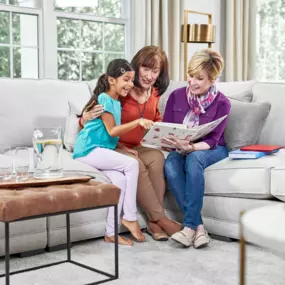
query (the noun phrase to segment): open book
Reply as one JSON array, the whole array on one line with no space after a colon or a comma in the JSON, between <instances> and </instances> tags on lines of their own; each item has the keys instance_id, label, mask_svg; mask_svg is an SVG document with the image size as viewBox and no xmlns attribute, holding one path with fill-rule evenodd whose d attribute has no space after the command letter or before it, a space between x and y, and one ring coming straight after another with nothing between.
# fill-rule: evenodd
<instances>
[{"instance_id":1,"label":"open book","mask_svg":"<svg viewBox=\"0 0 285 285\"><path fill-rule=\"evenodd\" d=\"M227 116L226 115L216 120L206 124L200 125L196 127L190 128L183 124L166 123L162 122L156 122L150 130L146 134L141 142L142 145L152 147L169 147L169 145L161 142L161 139L170 135L172 135L180 139L186 139L192 142L194 142L212 132Z\"/></svg>"}]
</instances>

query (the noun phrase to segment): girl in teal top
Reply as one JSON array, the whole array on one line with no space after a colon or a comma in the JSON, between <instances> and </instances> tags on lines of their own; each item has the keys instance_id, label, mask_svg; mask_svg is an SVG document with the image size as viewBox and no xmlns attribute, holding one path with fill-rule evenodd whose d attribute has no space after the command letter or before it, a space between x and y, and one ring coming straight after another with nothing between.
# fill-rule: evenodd
<instances>
[{"instance_id":1,"label":"girl in teal top","mask_svg":"<svg viewBox=\"0 0 285 285\"><path fill-rule=\"evenodd\" d=\"M94 90L93 95L82 111L82 115L84 111L89 111L97 104L103 105L104 111L100 118L96 118L86 123L78 135L76 141L74 149L73 158L79 161L87 164L100 170L106 174L114 185L118 186L121 190L120 200L118 206L118 214L119 218L123 212L121 221L124 226L129 229L135 240L141 242L146 240L140 229L137 219L136 197L138 177L138 163L136 159L122 154L115 151L115 148L126 148L119 143L119 136L130 131L140 125L142 127L146 129L150 129L154 122L143 118L121 125L121 104L118 97L122 96L125 97L133 86L133 82L135 73L129 63L123 59L115 59L108 64L107 72L100 77ZM104 241L108 242L114 242L114 211L110 207L107 219L105 235ZM132 245L132 240L119 236L119 244ZM131 148L128 152L132 153Z\"/></svg>"}]
</instances>

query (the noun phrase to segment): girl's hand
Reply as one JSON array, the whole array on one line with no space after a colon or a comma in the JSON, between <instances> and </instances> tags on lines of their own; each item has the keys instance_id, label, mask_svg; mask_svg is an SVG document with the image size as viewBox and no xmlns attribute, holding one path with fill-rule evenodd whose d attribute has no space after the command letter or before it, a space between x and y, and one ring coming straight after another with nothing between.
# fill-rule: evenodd
<instances>
[{"instance_id":1,"label":"girl's hand","mask_svg":"<svg viewBox=\"0 0 285 285\"><path fill-rule=\"evenodd\" d=\"M190 138L188 137L185 138L187 139L179 139L174 136L169 136L162 138L162 142L169 145L169 146L185 152L189 152L194 150L192 145L190 143Z\"/></svg>"},{"instance_id":2,"label":"girl's hand","mask_svg":"<svg viewBox=\"0 0 285 285\"><path fill-rule=\"evenodd\" d=\"M149 129L153 126L154 122L150 120L142 118L140 119L139 120L139 125L144 128L147 129Z\"/></svg>"},{"instance_id":3,"label":"girl's hand","mask_svg":"<svg viewBox=\"0 0 285 285\"><path fill-rule=\"evenodd\" d=\"M92 120L101 116L104 111L104 109L102 105L95 105L93 109L87 112L85 111L84 110L82 118L83 120L83 125L87 123L88 121Z\"/></svg>"}]
</instances>

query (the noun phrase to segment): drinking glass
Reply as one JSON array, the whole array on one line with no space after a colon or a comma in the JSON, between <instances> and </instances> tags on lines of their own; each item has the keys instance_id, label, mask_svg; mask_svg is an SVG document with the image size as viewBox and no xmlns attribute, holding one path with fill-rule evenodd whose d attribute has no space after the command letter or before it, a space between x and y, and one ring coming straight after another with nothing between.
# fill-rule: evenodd
<instances>
[{"instance_id":1,"label":"drinking glass","mask_svg":"<svg viewBox=\"0 0 285 285\"><path fill-rule=\"evenodd\" d=\"M29 158L29 151L27 147L16 147L14 157L14 164L16 175L16 180L17 182L21 182L27 180L29 176L30 163Z\"/></svg>"},{"instance_id":2,"label":"drinking glass","mask_svg":"<svg viewBox=\"0 0 285 285\"><path fill-rule=\"evenodd\" d=\"M39 128L34 130L33 137L34 159L34 178L46 178L48 179L53 178L59 178L63 176L62 155L63 142L62 139L62 131L61 127L55 127L53 128Z\"/></svg>"},{"instance_id":3,"label":"drinking glass","mask_svg":"<svg viewBox=\"0 0 285 285\"><path fill-rule=\"evenodd\" d=\"M9 180L10 180L12 176L13 166L13 159L11 155L11 147L7 145L0 145L0 181Z\"/></svg>"}]
</instances>

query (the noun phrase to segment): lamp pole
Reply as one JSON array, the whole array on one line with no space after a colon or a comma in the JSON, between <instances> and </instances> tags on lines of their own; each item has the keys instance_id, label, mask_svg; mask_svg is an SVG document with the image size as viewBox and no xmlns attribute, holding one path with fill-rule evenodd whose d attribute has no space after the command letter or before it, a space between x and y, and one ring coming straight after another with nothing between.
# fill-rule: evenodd
<instances>
[{"instance_id":1,"label":"lamp pole","mask_svg":"<svg viewBox=\"0 0 285 285\"><path fill-rule=\"evenodd\" d=\"M183 32L182 39L184 42L184 80L187 80L187 47L188 39L190 32L190 24L188 27L188 15L189 13L203 15L208 16L208 25L212 25L212 14L205 13L191 10L184 10L184 19ZM208 41L208 48L212 48L212 42ZM191 42L190 40L189 42Z\"/></svg>"}]
</instances>

